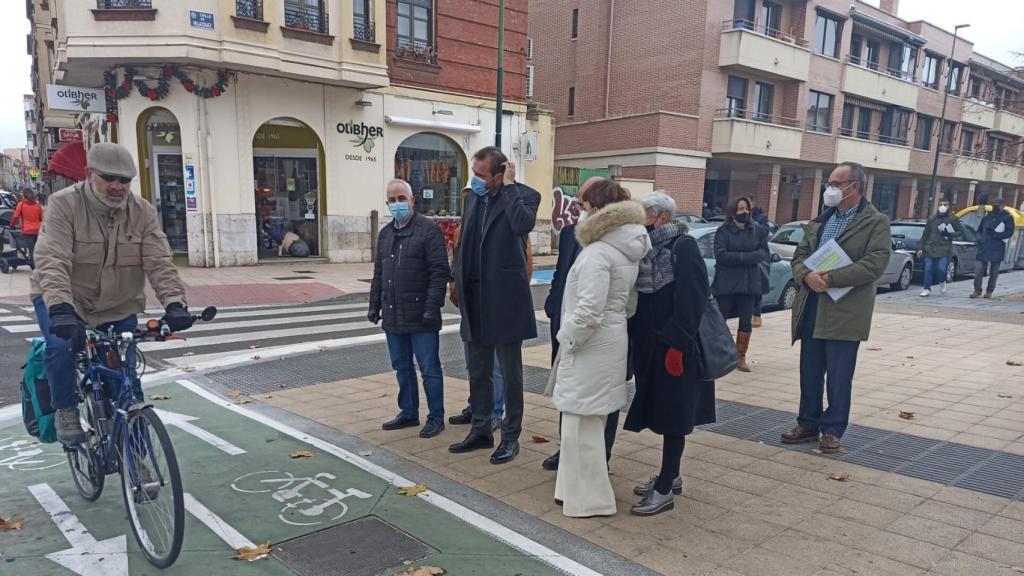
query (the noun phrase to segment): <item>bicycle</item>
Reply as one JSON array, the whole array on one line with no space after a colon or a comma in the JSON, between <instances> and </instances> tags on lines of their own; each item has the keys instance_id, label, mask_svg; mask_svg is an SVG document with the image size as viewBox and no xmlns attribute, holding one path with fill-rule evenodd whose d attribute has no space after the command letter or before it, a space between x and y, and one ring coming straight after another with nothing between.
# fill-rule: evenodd
<instances>
[{"instance_id":1,"label":"bicycle","mask_svg":"<svg viewBox=\"0 0 1024 576\"><path fill-rule=\"evenodd\" d=\"M97 501L103 490L106 476L116 473L120 476L124 501L134 536L147 560L159 569L171 566L180 554L184 533L184 499L178 462L165 427L151 406L147 404L137 382L138 342L162 341L173 337L169 328L159 320L151 320L142 328L117 334L112 327L104 333L87 329L84 349L77 356L78 380L76 390L82 423L87 435L86 443L64 447L75 485L80 495L89 502ZM201 314L192 317L193 321L211 321L216 315L217 309L209 306Z\"/></svg>"}]
</instances>

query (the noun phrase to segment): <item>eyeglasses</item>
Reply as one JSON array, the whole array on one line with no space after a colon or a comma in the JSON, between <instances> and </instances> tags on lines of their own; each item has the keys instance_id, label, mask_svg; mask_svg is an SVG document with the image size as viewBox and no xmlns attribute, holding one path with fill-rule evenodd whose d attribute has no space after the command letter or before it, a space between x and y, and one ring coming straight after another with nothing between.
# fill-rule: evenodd
<instances>
[{"instance_id":1,"label":"eyeglasses","mask_svg":"<svg viewBox=\"0 0 1024 576\"><path fill-rule=\"evenodd\" d=\"M111 183L116 181L122 184L126 185L131 183L132 179L131 177L127 177L112 175L101 173L96 173L100 178L106 182Z\"/></svg>"},{"instance_id":2,"label":"eyeglasses","mask_svg":"<svg viewBox=\"0 0 1024 576\"><path fill-rule=\"evenodd\" d=\"M827 185L830 186L838 188L843 188L845 184L846 185L852 183L852 181L846 180L848 181L836 182L831 181L827 182Z\"/></svg>"}]
</instances>

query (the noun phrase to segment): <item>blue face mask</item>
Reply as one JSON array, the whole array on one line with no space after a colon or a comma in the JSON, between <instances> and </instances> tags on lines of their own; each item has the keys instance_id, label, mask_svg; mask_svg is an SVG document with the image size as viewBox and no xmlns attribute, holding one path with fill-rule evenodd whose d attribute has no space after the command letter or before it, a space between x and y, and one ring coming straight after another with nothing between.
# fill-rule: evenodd
<instances>
[{"instance_id":1,"label":"blue face mask","mask_svg":"<svg viewBox=\"0 0 1024 576\"><path fill-rule=\"evenodd\" d=\"M401 222L404 222L410 218L410 208L408 202L397 202L389 204L389 209L392 217Z\"/></svg>"},{"instance_id":2,"label":"blue face mask","mask_svg":"<svg viewBox=\"0 0 1024 576\"><path fill-rule=\"evenodd\" d=\"M486 182L482 179L476 176L475 176L470 180L470 185L476 195L481 197L487 194L488 190Z\"/></svg>"}]
</instances>

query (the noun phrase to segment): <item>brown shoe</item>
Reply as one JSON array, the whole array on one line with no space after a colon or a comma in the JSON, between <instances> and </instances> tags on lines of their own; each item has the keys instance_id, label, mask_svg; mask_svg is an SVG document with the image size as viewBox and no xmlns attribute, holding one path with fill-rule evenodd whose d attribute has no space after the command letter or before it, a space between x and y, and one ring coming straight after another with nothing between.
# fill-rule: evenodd
<instances>
[{"instance_id":1,"label":"brown shoe","mask_svg":"<svg viewBox=\"0 0 1024 576\"><path fill-rule=\"evenodd\" d=\"M752 319L752 327L755 328L761 328L763 325L763 321L761 316L753 316Z\"/></svg>"},{"instance_id":2,"label":"brown shoe","mask_svg":"<svg viewBox=\"0 0 1024 576\"><path fill-rule=\"evenodd\" d=\"M809 429L800 426L795 426L790 432L781 434L781 442L785 444L796 444L814 442L819 441L819 434Z\"/></svg>"},{"instance_id":3,"label":"brown shoe","mask_svg":"<svg viewBox=\"0 0 1024 576\"><path fill-rule=\"evenodd\" d=\"M839 437L831 434L825 434L821 436L818 449L823 453L838 453L841 449Z\"/></svg>"},{"instance_id":4,"label":"brown shoe","mask_svg":"<svg viewBox=\"0 0 1024 576\"><path fill-rule=\"evenodd\" d=\"M972 299L976 299L982 296L980 291L976 291L972 293L969 298Z\"/></svg>"},{"instance_id":5,"label":"brown shoe","mask_svg":"<svg viewBox=\"0 0 1024 576\"><path fill-rule=\"evenodd\" d=\"M991 292L986 292L984 296L985 299L990 299L993 297L993 293Z\"/></svg>"},{"instance_id":6,"label":"brown shoe","mask_svg":"<svg viewBox=\"0 0 1024 576\"><path fill-rule=\"evenodd\" d=\"M737 332L736 342L738 357L738 362L737 369L742 372L751 372L751 369L746 361L746 356L749 346L751 336L752 332Z\"/></svg>"}]
</instances>

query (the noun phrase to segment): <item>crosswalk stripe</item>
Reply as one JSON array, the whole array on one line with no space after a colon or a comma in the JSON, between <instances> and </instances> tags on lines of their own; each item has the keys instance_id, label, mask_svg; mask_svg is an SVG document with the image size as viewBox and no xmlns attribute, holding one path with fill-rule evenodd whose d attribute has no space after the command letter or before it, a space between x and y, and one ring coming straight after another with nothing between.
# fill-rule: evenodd
<instances>
[{"instance_id":1,"label":"crosswalk stripe","mask_svg":"<svg viewBox=\"0 0 1024 576\"><path fill-rule=\"evenodd\" d=\"M364 310L368 309L368 303L352 303L295 307L285 307L260 310L241 310L229 308L227 312L218 311L217 320L224 319L258 317L301 313L350 310ZM147 310L146 316L159 319L163 314L164 310ZM201 308L190 310L194 313L200 312Z\"/></svg>"},{"instance_id":2,"label":"crosswalk stripe","mask_svg":"<svg viewBox=\"0 0 1024 576\"><path fill-rule=\"evenodd\" d=\"M367 313L363 310L328 314L294 315L282 318L264 318L231 322L219 322L221 316L211 323L198 323L188 330L188 334L217 331L232 330L291 324L306 323L331 320L341 320L359 318L365 318ZM13 333L38 332L38 325L33 323L8 326L3 326L3 329ZM139 322L144 323L144 319Z\"/></svg>"},{"instance_id":3,"label":"crosswalk stripe","mask_svg":"<svg viewBox=\"0 0 1024 576\"><path fill-rule=\"evenodd\" d=\"M0 318L0 324L29 322L33 319L22 316L4 316ZM29 325L34 327L34 329L38 330L38 326L33 323ZM9 326L3 326L10 331L11 331ZM20 326L18 323L13 326Z\"/></svg>"}]
</instances>

